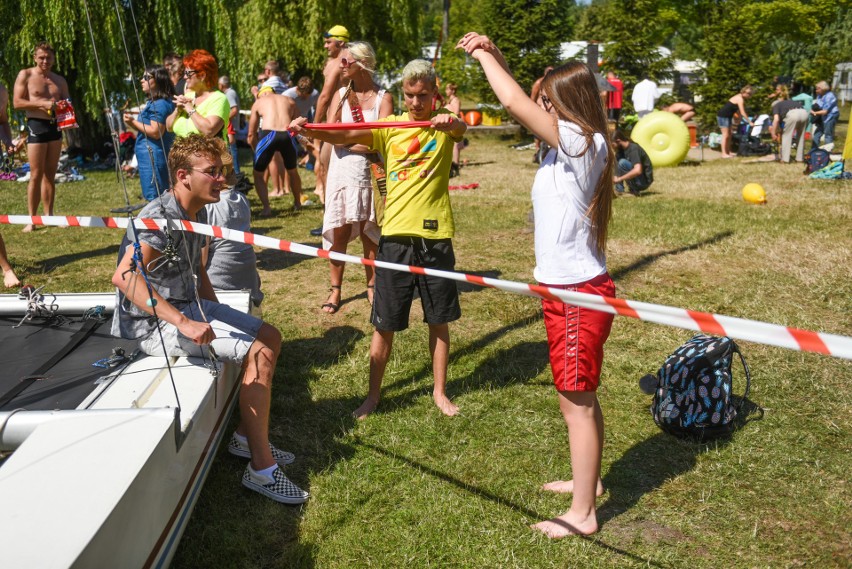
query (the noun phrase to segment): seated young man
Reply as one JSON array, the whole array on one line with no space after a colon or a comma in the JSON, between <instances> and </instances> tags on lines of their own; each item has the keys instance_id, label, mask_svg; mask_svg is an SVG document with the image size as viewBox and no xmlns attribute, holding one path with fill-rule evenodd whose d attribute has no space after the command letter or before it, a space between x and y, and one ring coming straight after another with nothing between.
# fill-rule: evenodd
<instances>
[{"instance_id":1,"label":"seated young man","mask_svg":"<svg viewBox=\"0 0 852 569\"><path fill-rule=\"evenodd\" d=\"M617 194L627 196L639 196L640 192L648 188L653 181L653 168L649 157L642 147L633 141L621 130L616 130L613 137L617 161L617 171L613 179ZM629 191L625 192L624 185L626 181Z\"/></svg>"},{"instance_id":2,"label":"seated young man","mask_svg":"<svg viewBox=\"0 0 852 569\"><path fill-rule=\"evenodd\" d=\"M455 262L452 244L454 225L448 189L454 144L461 141L466 130L466 124L445 108L432 112L432 102L437 91L435 70L426 60L414 60L404 67L402 81L406 113L386 117L383 121L432 121L429 128L327 131L305 129L306 118L299 118L291 123L290 130L334 144L363 144L382 154L387 174L387 191L382 230L376 260L453 271ZM406 330L415 287L419 290L425 320L429 327L434 382L433 401L448 417L458 413L458 407L449 400L445 390L449 350L449 323L461 317L456 284L451 280L377 268L372 322L375 327L370 350L370 379L367 399L353 414L358 418L364 418L376 408L386 365L390 355L395 331Z\"/></svg>"},{"instance_id":3,"label":"seated young man","mask_svg":"<svg viewBox=\"0 0 852 569\"><path fill-rule=\"evenodd\" d=\"M241 420L229 444L229 453L250 459L242 479L243 485L281 503L300 504L307 500L308 494L291 482L278 466L294 461L294 456L271 445L268 439L268 429L272 380L281 345L281 336L277 329L254 317L218 303L201 260L201 253L207 239L204 235L181 231L135 230L131 226L125 238L126 247L112 279L120 294L113 321L113 334L126 338L140 338L143 352L154 355L209 357L211 351L204 348L209 345L219 359L242 365L239 405ZM227 153L222 140L194 134L175 141L168 158L173 188L148 204L139 214L140 218L168 218L207 223L205 206L218 201L225 182L221 155ZM152 290L150 294L139 270L145 268ZM133 260L137 234L141 260Z\"/></svg>"}]
</instances>

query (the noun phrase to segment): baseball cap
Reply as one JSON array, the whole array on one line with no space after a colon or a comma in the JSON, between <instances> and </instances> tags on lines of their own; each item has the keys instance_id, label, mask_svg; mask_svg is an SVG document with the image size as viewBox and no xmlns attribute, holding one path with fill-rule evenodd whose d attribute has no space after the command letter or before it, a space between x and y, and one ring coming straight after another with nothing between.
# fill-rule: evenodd
<instances>
[{"instance_id":1,"label":"baseball cap","mask_svg":"<svg viewBox=\"0 0 852 569\"><path fill-rule=\"evenodd\" d=\"M348 29L341 25L335 25L322 35L326 38L330 38L342 41L349 41L349 34Z\"/></svg>"}]
</instances>

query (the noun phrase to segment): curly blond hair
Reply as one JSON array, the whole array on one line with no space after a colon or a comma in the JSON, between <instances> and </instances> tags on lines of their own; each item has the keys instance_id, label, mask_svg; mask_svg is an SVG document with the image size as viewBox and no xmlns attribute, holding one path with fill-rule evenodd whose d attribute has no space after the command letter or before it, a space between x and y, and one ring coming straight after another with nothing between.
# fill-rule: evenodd
<instances>
[{"instance_id":1,"label":"curly blond hair","mask_svg":"<svg viewBox=\"0 0 852 569\"><path fill-rule=\"evenodd\" d=\"M196 132L185 137L181 137L176 139L169 153L168 162L172 185L176 183L176 173L178 169L187 170L193 168L193 157L205 157L212 161L222 157L227 151L223 140L219 138L209 138Z\"/></svg>"}]
</instances>

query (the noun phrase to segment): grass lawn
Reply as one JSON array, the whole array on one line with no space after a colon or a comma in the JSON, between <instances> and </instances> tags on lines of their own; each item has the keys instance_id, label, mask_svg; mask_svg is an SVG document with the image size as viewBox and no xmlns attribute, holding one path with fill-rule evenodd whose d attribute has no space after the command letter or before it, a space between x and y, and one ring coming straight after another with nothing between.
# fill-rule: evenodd
<instances>
[{"instance_id":1,"label":"grass lawn","mask_svg":"<svg viewBox=\"0 0 852 569\"><path fill-rule=\"evenodd\" d=\"M175 568L528 567L848 567L852 561L852 489L849 484L852 461L852 362L740 341L753 374L750 401L764 410L727 441L704 445L683 442L658 431L636 382L690 336L691 332L617 317L608 343L599 395L607 424L602 473L607 493L599 499L600 534L551 542L527 525L563 513L570 500L538 490L543 482L570 477L567 437L552 384L539 304L535 299L461 285L462 319L453 324L448 388L462 415L446 419L432 404L427 328L415 303L410 330L397 335L378 413L359 423L349 416L366 395L370 324L362 269L347 267L341 312L329 317L318 309L327 296L328 263L277 251L259 251L265 318L282 330L284 341L273 397L271 440L299 457L286 473L313 496L302 509L275 504L239 485L245 463L220 450L174 562ZM803 178L800 166L732 159L658 170L648 196L615 200L608 260L621 297L852 336L852 183ZM453 192L458 270L530 283L534 263L532 234L528 232L529 193L535 170L531 152L510 149L511 140L472 137L459 183L479 182L479 189ZM51 228L24 235L18 226L1 228L20 278L53 292L108 291L121 231L107 229ZM125 201L113 173L98 173L58 188L57 213L102 216ZM315 206L293 215L289 196L273 202L279 215L254 223L258 233L318 246L307 231L321 224L322 210ZM0 181L0 212L25 213L25 185ZM746 204L739 193L748 181L763 184L769 197L765 207ZM130 201L138 201L138 181L129 180ZM743 375L735 363L735 392L741 392ZM305 187L313 187L313 174L304 174ZM837 128L842 143L848 122Z\"/></svg>"}]
</instances>

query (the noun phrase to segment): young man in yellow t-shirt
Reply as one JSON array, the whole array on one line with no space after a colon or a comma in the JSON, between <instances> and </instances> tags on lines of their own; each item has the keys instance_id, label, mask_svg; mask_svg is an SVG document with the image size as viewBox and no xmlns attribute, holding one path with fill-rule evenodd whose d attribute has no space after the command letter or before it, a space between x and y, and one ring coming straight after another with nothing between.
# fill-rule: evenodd
<instances>
[{"instance_id":1,"label":"young man in yellow t-shirt","mask_svg":"<svg viewBox=\"0 0 852 569\"><path fill-rule=\"evenodd\" d=\"M432 102L437 90L435 71L427 60L414 60L404 67L402 83L406 113L385 117L384 121L431 121L431 128L328 131L303 129L306 119L300 118L291 123L291 130L334 144L363 144L383 155L387 177L387 193L381 239L376 260L453 271L455 262L451 239L455 233L448 189L453 145L461 141L466 130L466 124L446 109L432 111ZM364 418L374 410L379 402L382 379L391 351L395 332L406 329L415 286L418 290L429 329L434 380L433 401L445 415L452 416L458 413L458 407L449 400L445 391L449 350L449 323L461 317L455 281L378 268L376 274L372 322L375 327L370 350L370 379L367 399L353 414L358 418Z\"/></svg>"}]
</instances>

